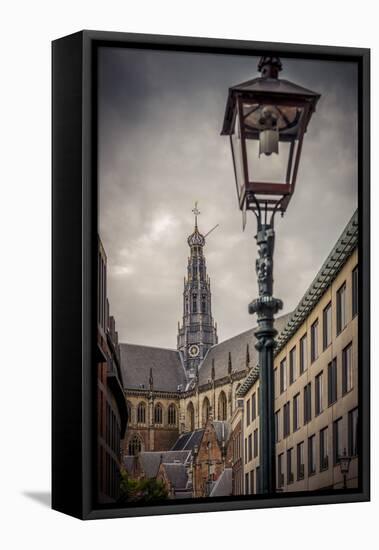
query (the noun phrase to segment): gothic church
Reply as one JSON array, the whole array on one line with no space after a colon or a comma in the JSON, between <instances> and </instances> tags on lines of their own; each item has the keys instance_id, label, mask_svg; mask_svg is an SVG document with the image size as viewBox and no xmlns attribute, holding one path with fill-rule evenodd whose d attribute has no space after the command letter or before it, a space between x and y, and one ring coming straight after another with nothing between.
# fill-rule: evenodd
<instances>
[{"instance_id":1,"label":"gothic church","mask_svg":"<svg viewBox=\"0 0 379 550\"><path fill-rule=\"evenodd\" d=\"M220 421L230 421L236 405L236 392L250 370L257 367L257 353L254 346L254 328L218 344L217 327L212 316L210 278L207 274L204 252L206 241L198 228L199 211L194 207L195 225L193 233L187 238L190 251L187 269L187 275L184 280L182 323L178 325L177 350L129 344L120 344L121 364L129 419L123 450L125 455L135 455L145 451L170 451L177 443L186 433L194 443L196 439L196 433L203 429L209 420ZM276 327L279 332L289 317L285 315L276 320Z\"/></svg>"}]
</instances>

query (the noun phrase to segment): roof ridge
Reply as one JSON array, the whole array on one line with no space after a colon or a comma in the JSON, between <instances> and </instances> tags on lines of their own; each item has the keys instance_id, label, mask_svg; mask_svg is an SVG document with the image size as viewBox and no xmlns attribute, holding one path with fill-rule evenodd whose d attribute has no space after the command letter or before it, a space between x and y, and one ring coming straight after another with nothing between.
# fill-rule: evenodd
<instances>
[{"instance_id":1,"label":"roof ridge","mask_svg":"<svg viewBox=\"0 0 379 550\"><path fill-rule=\"evenodd\" d=\"M178 353L176 354L180 354L180 351L174 348L170 348L157 346L154 346L142 344L136 344L125 342L120 342L119 345L122 346L129 346L145 348L153 349L157 349L167 351L172 351Z\"/></svg>"}]
</instances>

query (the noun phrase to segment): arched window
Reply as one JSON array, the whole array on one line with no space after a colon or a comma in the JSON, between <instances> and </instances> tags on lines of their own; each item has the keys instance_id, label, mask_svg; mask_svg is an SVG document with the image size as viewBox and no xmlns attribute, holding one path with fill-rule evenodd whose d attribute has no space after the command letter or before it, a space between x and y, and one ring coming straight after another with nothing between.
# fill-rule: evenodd
<instances>
[{"instance_id":1,"label":"arched window","mask_svg":"<svg viewBox=\"0 0 379 550\"><path fill-rule=\"evenodd\" d=\"M192 402L190 402L187 407L187 429L190 431L194 431L195 427L195 413L194 406Z\"/></svg>"},{"instance_id":2,"label":"arched window","mask_svg":"<svg viewBox=\"0 0 379 550\"><path fill-rule=\"evenodd\" d=\"M162 407L160 403L159 403L155 405L154 412L154 423L157 424L161 425L162 423L162 418L163 416L162 411Z\"/></svg>"},{"instance_id":3,"label":"arched window","mask_svg":"<svg viewBox=\"0 0 379 550\"><path fill-rule=\"evenodd\" d=\"M170 404L168 408L168 424L171 426L176 426L177 422L177 419L176 408L174 404Z\"/></svg>"},{"instance_id":4,"label":"arched window","mask_svg":"<svg viewBox=\"0 0 379 550\"><path fill-rule=\"evenodd\" d=\"M197 294L193 294L192 299L192 309L193 313L197 313Z\"/></svg>"},{"instance_id":5,"label":"arched window","mask_svg":"<svg viewBox=\"0 0 379 550\"><path fill-rule=\"evenodd\" d=\"M227 401L225 393L222 390L221 392L218 399L218 419L222 421L228 420L227 419Z\"/></svg>"},{"instance_id":6,"label":"arched window","mask_svg":"<svg viewBox=\"0 0 379 550\"><path fill-rule=\"evenodd\" d=\"M138 405L137 412L137 423L145 424L146 422L146 406L144 402L140 402Z\"/></svg>"},{"instance_id":7,"label":"arched window","mask_svg":"<svg viewBox=\"0 0 379 550\"><path fill-rule=\"evenodd\" d=\"M141 440L139 436L135 434L131 439L129 442L128 449L128 454L131 455L136 455L140 453L142 449L142 445Z\"/></svg>"},{"instance_id":8,"label":"arched window","mask_svg":"<svg viewBox=\"0 0 379 550\"><path fill-rule=\"evenodd\" d=\"M127 421L129 426L132 422L132 405L128 400L127 403L127 410L128 419Z\"/></svg>"},{"instance_id":9,"label":"arched window","mask_svg":"<svg viewBox=\"0 0 379 550\"><path fill-rule=\"evenodd\" d=\"M206 396L203 401L202 408L202 422L204 427L209 418L210 412L210 403L208 398Z\"/></svg>"}]
</instances>

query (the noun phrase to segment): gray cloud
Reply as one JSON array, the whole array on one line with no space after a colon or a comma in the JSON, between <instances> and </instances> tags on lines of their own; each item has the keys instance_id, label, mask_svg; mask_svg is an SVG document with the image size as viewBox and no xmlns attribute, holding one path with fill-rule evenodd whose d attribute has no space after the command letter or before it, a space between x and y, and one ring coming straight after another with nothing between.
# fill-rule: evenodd
<instances>
[{"instance_id":1,"label":"gray cloud","mask_svg":"<svg viewBox=\"0 0 379 550\"><path fill-rule=\"evenodd\" d=\"M177 321L181 318L183 280L186 270L188 251L186 240L193 227L192 205L197 199L202 213L199 220L200 230L204 233L219 222L220 226L208 239L205 250L212 291L214 317L218 324L221 341L251 327L254 321L247 313L247 305L257 293L254 265L256 255L254 218L250 217L245 234L241 229L241 217L238 211L228 139L220 135L228 87L255 76L258 58L104 48L99 55L99 230L108 258L108 288L110 303L122 341L169 347L176 347ZM322 96L305 138L296 191L284 219L278 219L275 258L275 295L283 299L286 312L294 308L357 206L357 70L355 64L283 59L283 77L320 92Z\"/></svg>"}]
</instances>

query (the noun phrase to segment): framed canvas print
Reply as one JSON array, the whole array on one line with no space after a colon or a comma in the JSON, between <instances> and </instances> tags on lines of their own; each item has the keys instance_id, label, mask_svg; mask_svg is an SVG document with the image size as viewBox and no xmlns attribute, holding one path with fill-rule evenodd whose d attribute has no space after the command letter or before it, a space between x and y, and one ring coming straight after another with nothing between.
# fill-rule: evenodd
<instances>
[{"instance_id":1,"label":"framed canvas print","mask_svg":"<svg viewBox=\"0 0 379 550\"><path fill-rule=\"evenodd\" d=\"M370 465L369 218L369 50L363 49L85 31L53 41L53 508L83 519L365 501L369 500Z\"/></svg>"}]
</instances>

